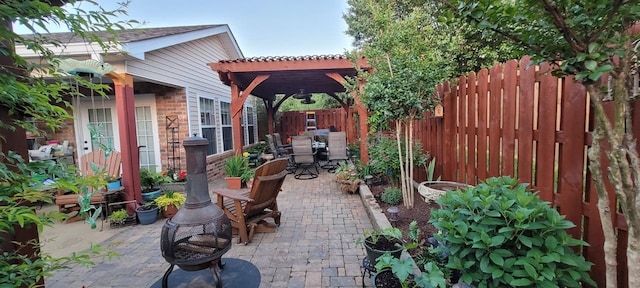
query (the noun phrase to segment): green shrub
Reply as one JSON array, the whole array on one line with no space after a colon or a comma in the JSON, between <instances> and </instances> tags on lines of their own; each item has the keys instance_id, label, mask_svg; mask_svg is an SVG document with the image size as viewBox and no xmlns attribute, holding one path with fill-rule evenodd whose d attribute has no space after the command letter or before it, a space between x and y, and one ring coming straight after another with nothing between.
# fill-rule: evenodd
<instances>
[{"instance_id":1,"label":"green shrub","mask_svg":"<svg viewBox=\"0 0 640 288\"><path fill-rule=\"evenodd\" d=\"M432 211L430 221L441 233L434 235L438 241L445 244L450 253L448 267L462 271L462 282L479 287L582 287L582 283L596 284L589 277L588 272L592 264L576 253L571 247L575 246L588 245L586 242L572 238L565 230L575 226L536 195L526 189L527 184L518 184L516 179L508 177L486 179L486 182L461 192L450 192L439 198L440 209Z\"/></svg>"},{"instance_id":2,"label":"green shrub","mask_svg":"<svg viewBox=\"0 0 640 288\"><path fill-rule=\"evenodd\" d=\"M397 181L400 176L400 165L398 153L398 144L396 140L386 135L380 134L372 138L369 147L370 162L369 163L371 174L387 174L393 181ZM430 157L429 153L422 153L422 144L416 141L414 143L413 152L414 167L422 167ZM402 150L405 147L404 140L401 144ZM403 150L403 155L405 154Z\"/></svg>"},{"instance_id":3,"label":"green shrub","mask_svg":"<svg viewBox=\"0 0 640 288\"><path fill-rule=\"evenodd\" d=\"M403 199L401 189L400 189L396 187L387 187L385 189L381 195L381 201L388 204L393 205L397 205L401 203Z\"/></svg>"}]
</instances>

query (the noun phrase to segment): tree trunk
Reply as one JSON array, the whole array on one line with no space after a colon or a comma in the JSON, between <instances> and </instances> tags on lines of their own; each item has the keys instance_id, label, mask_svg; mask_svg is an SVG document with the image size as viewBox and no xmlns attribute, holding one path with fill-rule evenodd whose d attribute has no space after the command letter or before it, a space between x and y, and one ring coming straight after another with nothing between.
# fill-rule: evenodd
<instances>
[{"instance_id":1,"label":"tree trunk","mask_svg":"<svg viewBox=\"0 0 640 288\"><path fill-rule=\"evenodd\" d=\"M400 120L396 120L396 138L398 151L400 174L400 179L401 187L403 198L403 203L408 209L409 205L408 200L406 196L406 182L404 181L405 175L405 170L401 146L401 142L402 136L401 132L402 128L402 123Z\"/></svg>"}]
</instances>

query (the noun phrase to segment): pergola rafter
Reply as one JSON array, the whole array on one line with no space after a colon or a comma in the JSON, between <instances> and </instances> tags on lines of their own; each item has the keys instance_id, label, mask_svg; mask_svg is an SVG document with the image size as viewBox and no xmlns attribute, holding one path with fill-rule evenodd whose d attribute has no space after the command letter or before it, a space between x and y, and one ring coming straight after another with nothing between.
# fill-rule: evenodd
<instances>
[{"instance_id":1,"label":"pergola rafter","mask_svg":"<svg viewBox=\"0 0 640 288\"><path fill-rule=\"evenodd\" d=\"M361 70L370 71L371 67L365 58L359 58L356 64L343 55L323 55L319 56L289 57L267 57L247 58L232 60L224 60L214 63L209 63L210 68L218 73L220 80L226 85L231 86L231 105L233 121L234 149L238 155L242 152L241 129L241 112L249 94L262 99L267 109L269 134L274 132L273 117L283 101L294 95L302 89L307 93L325 93L338 100L349 115L349 105L337 97L336 93L345 92L346 77L353 77L357 75L356 66ZM368 153L366 145L368 128L367 123L367 111L355 92L354 97L360 119L360 131L361 159L366 163L368 159ZM278 94L288 95L276 103L274 102ZM350 123L349 127L354 127L351 117L347 116ZM361 90L364 83L361 80L359 84Z\"/></svg>"}]
</instances>

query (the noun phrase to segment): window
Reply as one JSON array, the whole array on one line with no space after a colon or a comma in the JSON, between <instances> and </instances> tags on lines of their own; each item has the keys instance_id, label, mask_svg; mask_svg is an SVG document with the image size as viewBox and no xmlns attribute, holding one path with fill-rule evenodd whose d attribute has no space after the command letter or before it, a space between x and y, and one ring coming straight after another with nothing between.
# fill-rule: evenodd
<instances>
[{"instance_id":1,"label":"window","mask_svg":"<svg viewBox=\"0 0 640 288\"><path fill-rule=\"evenodd\" d=\"M114 148L114 144L113 125L111 108L98 108L96 109L88 109L89 123L89 127L91 138L91 145L92 151L99 149L106 150Z\"/></svg>"},{"instance_id":2,"label":"window","mask_svg":"<svg viewBox=\"0 0 640 288\"><path fill-rule=\"evenodd\" d=\"M216 132L214 113L214 99L200 98L200 115L201 121L202 137L203 137L209 140L207 151L207 155L212 155L217 153Z\"/></svg>"},{"instance_id":3,"label":"window","mask_svg":"<svg viewBox=\"0 0 640 288\"><path fill-rule=\"evenodd\" d=\"M154 145L154 136L152 126L153 124L151 110L151 106L140 106L135 108L136 125L137 133L137 140L139 146L140 168L152 171L159 171L155 156Z\"/></svg>"},{"instance_id":4,"label":"window","mask_svg":"<svg viewBox=\"0 0 640 288\"><path fill-rule=\"evenodd\" d=\"M247 107L246 110L246 121L247 125L246 126L248 138L248 143L246 144L251 144L255 143L255 119L254 121L255 115L254 108L252 107Z\"/></svg>"},{"instance_id":5,"label":"window","mask_svg":"<svg viewBox=\"0 0 640 288\"><path fill-rule=\"evenodd\" d=\"M220 102L220 108L221 122L222 130L223 150L226 151L233 149L233 143L232 124L232 120L230 112L230 103L224 102Z\"/></svg>"}]
</instances>

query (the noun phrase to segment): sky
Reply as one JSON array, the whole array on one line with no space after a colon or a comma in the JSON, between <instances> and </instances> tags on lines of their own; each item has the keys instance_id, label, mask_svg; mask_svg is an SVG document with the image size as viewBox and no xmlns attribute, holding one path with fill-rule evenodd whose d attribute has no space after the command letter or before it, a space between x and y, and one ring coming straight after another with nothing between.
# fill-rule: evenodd
<instances>
[{"instance_id":1,"label":"sky","mask_svg":"<svg viewBox=\"0 0 640 288\"><path fill-rule=\"evenodd\" d=\"M239 46L245 57L274 56L294 56L339 54L351 49L352 38L344 33L348 27L342 17L347 8L347 0L184 0L180 1L158 0L132 0L127 9L130 18L146 23L138 28L182 26L216 24L228 24ZM122 0L96 0L107 9L117 7L115 3ZM13 27L17 33L31 33L20 27ZM53 27L54 31L59 32L65 30Z\"/></svg>"}]
</instances>

